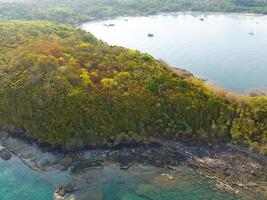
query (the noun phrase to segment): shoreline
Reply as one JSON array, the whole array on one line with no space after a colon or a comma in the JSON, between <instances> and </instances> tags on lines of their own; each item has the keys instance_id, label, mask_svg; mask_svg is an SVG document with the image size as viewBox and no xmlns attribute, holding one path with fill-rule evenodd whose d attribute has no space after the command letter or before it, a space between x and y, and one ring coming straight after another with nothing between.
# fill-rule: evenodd
<instances>
[{"instance_id":1,"label":"shoreline","mask_svg":"<svg viewBox=\"0 0 267 200\"><path fill-rule=\"evenodd\" d=\"M113 147L97 145L85 146L92 138L91 132L99 129L88 130L88 135L76 139L88 138L88 142L77 142L72 134L77 135L76 125L66 126L70 120L66 118L61 125L68 134L57 137L61 130L51 131L48 137L44 137L45 129L36 129L35 139L29 138L26 129L14 130L2 130L0 125L0 147L4 147L5 153L11 152L16 159L20 159L25 166L41 175L51 174L56 171L69 178L67 182L56 188L54 195L56 199L87 199L89 194L87 188L101 190L103 185L109 182L104 173L108 170L120 174L126 174L138 171L139 176L147 176L149 170L153 176L164 177L166 186L176 179L180 168L185 166L195 172L201 177L210 180L217 189L242 197L248 197L248 199L267 199L267 157L242 147L226 143L231 136L230 131L233 126L233 121L238 118L235 113L239 107L231 101L222 104L222 98L214 98L212 90L203 91L192 100L204 97L202 101L196 103L207 105L207 109L201 106L198 115L194 115L195 108L194 101L192 107L192 114L188 120L187 116L179 117L189 123L189 130L192 126L192 139L171 139L173 134L166 134L171 136L167 138L161 137L155 134L157 138L140 139L141 143L128 143L127 138L124 144ZM255 132L256 137L259 132L264 135L265 121L254 116L253 109L244 120L237 125L245 128L237 132L242 136L252 135L249 130L246 134L246 124L251 124L262 131ZM158 114L167 114L166 121L163 117L164 126L173 128L170 132L167 128L166 133L179 133L179 127L175 123L175 116L162 111ZM120 133L120 126L110 129L109 137L114 135L118 128L118 138L110 139L119 142L124 135L132 137L141 133L138 128L132 133ZM21 116L9 109L5 113L11 113L15 120L25 121L36 111L34 106L33 111L26 109L20 111L27 117ZM198 124L196 120L199 116L204 121L206 116L216 120L210 120ZM193 139L197 135L202 136L203 131L203 137L209 137L205 143L202 139ZM143 122L155 122L158 120L148 116ZM109 120L103 120L107 128L113 127ZM136 115L135 120L142 122L140 117L144 113L140 112ZM12 93L2 102L12 102ZM42 101L38 102L41 114L44 110ZM209 124L215 125L214 134L210 132ZM96 131L95 136L100 137L106 133ZM91 200L104 200L99 192L99 196ZM222 135L225 141L221 144L218 135ZM35 115L38 122L46 118ZM173 110L171 106L176 104L176 102L165 107L169 110ZM30 122L22 127L35 127ZM37 138L46 138L47 143L43 143ZM145 127L144 132L148 130L155 131L152 127ZM209 115L209 111L218 106L218 113L217 109ZM61 119L53 110L56 120ZM213 104L209 104L209 99L216 100ZM89 116L84 124L91 123ZM61 111L60 107L52 107L57 111ZM10 122L14 121L12 117L5 120ZM97 121L93 124L98 124L99 119L92 117ZM180 109L183 113L190 109ZM113 120L119 123L120 117ZM141 57L141 61L146 58L153 59L149 57ZM31 94L28 98L21 98L25 100L31 99ZM143 81L142 76L135 76ZM3 103L3 108L10 105ZM31 107L31 104L26 104L26 108ZM48 122L45 127L53 125ZM191 90L197 94L199 90ZM20 103L20 95L16 101ZM223 109L228 112L219 113ZM116 115L116 106L115 111L111 117ZM162 100L167 98L162 94ZM148 114L153 114L153 108ZM4 161L9 159L7 155L6 159L2 157ZM190 72L183 71L183 73L190 74ZM255 110L262 107L255 106ZM246 106L243 113L247 113ZM70 112L63 112L64 116ZM79 131L85 133L86 129ZM74 54L78 49L73 49ZM55 187L57 182L52 182ZM208 92L212 94L205 96ZM142 110L142 106L137 109ZM184 131L180 134L184 136ZM90 114L94 112L89 110ZM76 119L74 116L71 120ZM262 122L263 126L258 123ZM160 67L162 65L154 65ZM251 120L247 119L251 116Z\"/></svg>"},{"instance_id":2,"label":"shoreline","mask_svg":"<svg viewBox=\"0 0 267 200\"><path fill-rule=\"evenodd\" d=\"M198 21L198 18L207 20L210 16L214 17L215 16L219 18L223 16L227 17L231 17L242 18L242 16L249 18L256 23L257 19L267 19L267 14L261 14L245 12L212 12L190 11L179 11L177 12L161 12L154 15L143 15L129 16L125 15L105 18L104 19L94 20L78 24L75 28L85 31L89 33L93 33L98 39L110 45L122 47L128 49L132 48L143 53L147 53L148 51L141 48L135 47L129 47L129 45L125 45L125 41L120 40L120 42L108 41L106 36L101 37L101 34L98 35L97 32L101 30L106 31L101 29L98 27L104 26L108 29L107 25L111 24L116 27L116 22L119 27L115 30L111 30L111 32L118 30L130 21L137 21L139 20L134 18L140 18L142 22L142 17L150 19L156 18L175 16L173 17L187 15L194 16ZM265 95L266 93L264 84L254 84L254 86L250 85L246 85L238 87L232 87L235 85L225 85L221 79L216 79L212 76L204 76L199 73L193 72L193 68L189 70L190 66L192 67L194 65L180 65L179 63L175 65L170 63L166 59L162 60L161 56L156 56L150 52L153 57L157 60L161 62L162 61L166 64L171 68L185 69L191 73L195 78L203 80L205 84L224 91L228 93L232 93L238 95L243 95L247 97L254 93L259 96L261 95ZM86 27L92 25L93 29L88 28ZM249 32L245 34L254 34L253 32ZM94 28L95 25L98 28Z\"/></svg>"},{"instance_id":3,"label":"shoreline","mask_svg":"<svg viewBox=\"0 0 267 200\"><path fill-rule=\"evenodd\" d=\"M214 15L212 14L219 15L226 15L224 14L231 15L242 15L254 17L267 17L267 13L265 14L261 13L249 12L237 12L215 11L172 11L170 12L161 12L153 14L146 14L128 15L121 15L110 17L106 17L85 22L79 22L78 24L72 25L76 28L82 29L81 28L82 26L87 24L94 23L98 23L111 20L114 20L126 18L148 17L162 16L171 15L178 15L182 14L187 15L185 14L195 15L193 14L202 15Z\"/></svg>"},{"instance_id":4,"label":"shoreline","mask_svg":"<svg viewBox=\"0 0 267 200\"><path fill-rule=\"evenodd\" d=\"M92 182L86 182L87 178L94 176L91 174L99 173L105 168L122 171L138 170L140 166L152 167L156 174L160 175L160 171L164 173L167 178L167 182L171 181L175 175L176 169L185 165L195 170L201 176L211 180L218 189L242 196L259 199L267 197L267 157L250 151L244 148L228 144L218 144L212 147L205 146L200 142L190 145L176 141L154 139L154 145L140 145L133 147L124 147L117 149L95 149L78 151L73 153L60 153L46 150L33 143L29 144L25 139L18 138L14 138L4 131L0 131L0 144L15 155L26 165L31 169L40 173L48 173L52 171L58 171L70 177L70 184L74 184L77 191L71 192L60 198L55 192L55 199L84 199L79 197L89 193L84 188L91 187ZM101 185L97 180L93 185Z\"/></svg>"}]
</instances>

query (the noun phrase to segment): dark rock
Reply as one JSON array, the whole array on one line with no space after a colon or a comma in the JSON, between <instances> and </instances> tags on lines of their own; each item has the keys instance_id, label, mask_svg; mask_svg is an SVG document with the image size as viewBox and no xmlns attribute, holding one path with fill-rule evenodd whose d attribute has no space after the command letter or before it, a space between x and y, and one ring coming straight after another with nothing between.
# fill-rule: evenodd
<instances>
[{"instance_id":1,"label":"dark rock","mask_svg":"<svg viewBox=\"0 0 267 200\"><path fill-rule=\"evenodd\" d=\"M57 194L61 197L65 197L65 196L74 192L78 190L74 184L69 184L65 186L60 186L56 187L55 192Z\"/></svg>"},{"instance_id":2,"label":"dark rock","mask_svg":"<svg viewBox=\"0 0 267 200\"><path fill-rule=\"evenodd\" d=\"M171 165L168 165L167 168L172 170L175 171L176 169L176 167Z\"/></svg>"},{"instance_id":3,"label":"dark rock","mask_svg":"<svg viewBox=\"0 0 267 200\"><path fill-rule=\"evenodd\" d=\"M1 149L3 150L0 150L0 158L6 161L10 159L12 155L11 154L10 152L5 149Z\"/></svg>"},{"instance_id":4,"label":"dark rock","mask_svg":"<svg viewBox=\"0 0 267 200\"><path fill-rule=\"evenodd\" d=\"M0 129L0 137L7 138L8 136L8 132Z\"/></svg>"},{"instance_id":5,"label":"dark rock","mask_svg":"<svg viewBox=\"0 0 267 200\"><path fill-rule=\"evenodd\" d=\"M255 171L252 170L248 172L250 174L254 176L256 176L256 175Z\"/></svg>"},{"instance_id":6,"label":"dark rock","mask_svg":"<svg viewBox=\"0 0 267 200\"><path fill-rule=\"evenodd\" d=\"M119 165L123 168L128 168L126 169L130 168L127 166L131 166L133 162L134 163L136 161L137 157L130 151L123 151L125 152L120 152L119 154L114 157L114 160L119 163L121 164Z\"/></svg>"},{"instance_id":7,"label":"dark rock","mask_svg":"<svg viewBox=\"0 0 267 200\"><path fill-rule=\"evenodd\" d=\"M122 170L128 170L132 165L133 167L134 163L130 163L126 165L121 165L120 168Z\"/></svg>"},{"instance_id":8,"label":"dark rock","mask_svg":"<svg viewBox=\"0 0 267 200\"><path fill-rule=\"evenodd\" d=\"M102 162L104 161L100 160L94 160L96 161L88 160L82 160L84 161L79 161L74 164L71 170L72 173L78 173L88 168L97 167L101 167L103 166Z\"/></svg>"},{"instance_id":9,"label":"dark rock","mask_svg":"<svg viewBox=\"0 0 267 200\"><path fill-rule=\"evenodd\" d=\"M223 174L224 176L229 177L231 175L229 171L225 171Z\"/></svg>"}]
</instances>

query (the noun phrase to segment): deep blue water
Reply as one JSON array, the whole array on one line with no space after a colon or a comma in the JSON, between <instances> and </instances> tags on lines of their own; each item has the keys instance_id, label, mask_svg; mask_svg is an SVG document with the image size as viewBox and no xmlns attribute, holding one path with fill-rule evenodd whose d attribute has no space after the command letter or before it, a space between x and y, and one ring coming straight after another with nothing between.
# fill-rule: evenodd
<instances>
[{"instance_id":1,"label":"deep blue water","mask_svg":"<svg viewBox=\"0 0 267 200\"><path fill-rule=\"evenodd\" d=\"M207 79L212 83L227 90L238 92L247 93L254 89L267 90L267 16L238 14L216 14L212 13L208 14L196 13L178 13L176 14L165 14L147 17L121 17L116 19L97 22L92 22L82 25L81 28L92 33L97 37L113 45L119 45L133 49L135 49L152 54L155 58L164 60L172 66L186 69L190 71L194 74ZM155 35L153 37L148 37L149 32ZM115 24L115 26L104 26L108 24ZM203 17L204 21L199 20Z\"/></svg>"}]
</instances>

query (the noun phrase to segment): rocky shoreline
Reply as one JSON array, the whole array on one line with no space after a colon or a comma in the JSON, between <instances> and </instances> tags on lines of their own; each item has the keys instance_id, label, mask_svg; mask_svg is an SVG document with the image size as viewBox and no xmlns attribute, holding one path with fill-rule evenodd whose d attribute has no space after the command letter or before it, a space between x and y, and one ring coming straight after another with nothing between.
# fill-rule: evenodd
<instances>
[{"instance_id":1,"label":"rocky shoreline","mask_svg":"<svg viewBox=\"0 0 267 200\"><path fill-rule=\"evenodd\" d=\"M140 171L140 174L146 174L145 169L149 168L153 168L153 175L157 174L166 177L166 181L172 181L179 166L186 165L193 169L202 176L210 180L215 184L217 188L231 192L248 199L262 199L267 198L267 157L240 147L229 144L218 144L211 147L197 142L187 144L176 141L154 139L151 144L137 146L128 148L124 147L113 149L95 149L63 154L61 153L54 153L45 149L41 148L36 144L29 144L24 139L11 137L6 131L0 131L0 144L6 149L20 158L22 162L35 171L42 172L59 171L69 178L68 183L64 186L58 186L55 190L54 199L86 199L90 193L90 188L98 188L100 183L107 181L101 174L104 168L109 168L116 170L128 171L133 170ZM91 194L90 200L100 200L104 197L94 191L94 198ZM147 170L147 174L152 173L151 170Z\"/></svg>"}]
</instances>

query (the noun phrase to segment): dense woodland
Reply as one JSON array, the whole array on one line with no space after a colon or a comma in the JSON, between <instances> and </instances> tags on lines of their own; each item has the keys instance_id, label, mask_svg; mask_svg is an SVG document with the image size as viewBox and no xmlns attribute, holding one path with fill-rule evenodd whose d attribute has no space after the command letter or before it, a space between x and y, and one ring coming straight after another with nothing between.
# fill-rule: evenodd
<instances>
[{"instance_id":1,"label":"dense woodland","mask_svg":"<svg viewBox=\"0 0 267 200\"><path fill-rule=\"evenodd\" d=\"M250 12L267 14L267 0L0 0L0 17L8 19L24 19L31 20L35 19L42 20L47 20L72 24L78 24L87 21L122 15L144 15L155 14L161 12L186 11L200 11L223 12Z\"/></svg>"},{"instance_id":2,"label":"dense woodland","mask_svg":"<svg viewBox=\"0 0 267 200\"><path fill-rule=\"evenodd\" d=\"M83 147L87 145L115 145L120 143L145 141L151 137L201 138L211 141L225 140L247 145L263 153L267 153L267 96L250 97L233 95L228 93L210 88L202 81L179 70L173 71L164 63L156 60L150 55L116 46L110 46L84 31L67 26L48 22L34 21L23 21L1 20L0 28L0 124L12 130L26 130L27 136L52 144L59 144L67 148Z\"/></svg>"}]
</instances>

